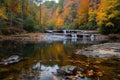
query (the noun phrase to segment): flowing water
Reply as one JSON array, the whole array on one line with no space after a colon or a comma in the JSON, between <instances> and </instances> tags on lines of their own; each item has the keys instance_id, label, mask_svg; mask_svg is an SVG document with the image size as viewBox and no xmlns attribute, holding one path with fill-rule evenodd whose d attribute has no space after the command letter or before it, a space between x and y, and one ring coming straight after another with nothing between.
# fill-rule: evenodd
<instances>
[{"instance_id":1,"label":"flowing water","mask_svg":"<svg viewBox=\"0 0 120 80\"><path fill-rule=\"evenodd\" d=\"M25 59L17 63L6 65L0 65L0 80L53 80L55 76L56 77L61 80L62 76L57 76L53 75L56 74L57 71L56 70L63 66L70 65L78 66L85 69L90 68L87 66L86 68L85 65L80 64L79 62L83 63L87 63L92 62L96 59L95 58L91 58L87 56L75 54L76 50L84 48L93 44L98 44L101 42L96 42L80 40L65 40L61 41L45 42L26 42L8 41L4 41L0 42L0 60L6 59L7 58L12 55L19 55L19 56L24 58ZM100 69L107 70L112 70L107 72L110 72L110 74L106 74L105 77L101 78L101 80L111 80L109 79L114 77L108 75L114 74L115 77L115 74L113 73L112 72L113 69L117 69L115 68L106 66L102 65L106 63L104 63L99 66L102 67L104 66L105 67ZM93 80L98 80L98 78L96 77L94 78L90 78ZM106 77L110 76L109 77L109 78Z\"/></svg>"}]
</instances>

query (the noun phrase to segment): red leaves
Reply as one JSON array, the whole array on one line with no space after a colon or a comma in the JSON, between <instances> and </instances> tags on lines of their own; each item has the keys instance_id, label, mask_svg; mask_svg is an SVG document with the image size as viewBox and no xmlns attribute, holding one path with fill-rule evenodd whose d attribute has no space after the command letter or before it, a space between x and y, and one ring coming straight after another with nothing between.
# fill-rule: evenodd
<instances>
[{"instance_id":1,"label":"red leaves","mask_svg":"<svg viewBox=\"0 0 120 80\"><path fill-rule=\"evenodd\" d=\"M11 2L10 5L10 7L13 12L17 12L17 5L16 4Z\"/></svg>"}]
</instances>

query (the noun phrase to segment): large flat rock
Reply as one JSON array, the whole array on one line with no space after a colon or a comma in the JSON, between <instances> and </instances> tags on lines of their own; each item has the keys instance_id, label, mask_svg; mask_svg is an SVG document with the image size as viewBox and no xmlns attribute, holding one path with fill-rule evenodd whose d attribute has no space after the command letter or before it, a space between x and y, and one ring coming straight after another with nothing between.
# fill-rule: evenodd
<instances>
[{"instance_id":1,"label":"large flat rock","mask_svg":"<svg viewBox=\"0 0 120 80\"><path fill-rule=\"evenodd\" d=\"M120 43L103 43L105 44L93 45L87 48L80 50L77 51L77 55L78 54L89 56L95 57L106 58L115 56L120 58Z\"/></svg>"}]
</instances>

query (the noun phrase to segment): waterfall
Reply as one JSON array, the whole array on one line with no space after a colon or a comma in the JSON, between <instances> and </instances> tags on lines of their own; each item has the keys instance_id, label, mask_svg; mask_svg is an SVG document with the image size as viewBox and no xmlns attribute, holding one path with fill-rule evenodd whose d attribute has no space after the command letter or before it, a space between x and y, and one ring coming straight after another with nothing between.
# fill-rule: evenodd
<instances>
[{"instance_id":1,"label":"waterfall","mask_svg":"<svg viewBox=\"0 0 120 80\"><path fill-rule=\"evenodd\" d=\"M94 41L95 37L93 34L90 36L91 41Z\"/></svg>"},{"instance_id":2,"label":"waterfall","mask_svg":"<svg viewBox=\"0 0 120 80\"><path fill-rule=\"evenodd\" d=\"M83 43L87 43L87 39L86 32L85 30L83 33Z\"/></svg>"},{"instance_id":3,"label":"waterfall","mask_svg":"<svg viewBox=\"0 0 120 80\"><path fill-rule=\"evenodd\" d=\"M72 38L77 38L77 34L73 33L71 33Z\"/></svg>"},{"instance_id":4,"label":"waterfall","mask_svg":"<svg viewBox=\"0 0 120 80\"><path fill-rule=\"evenodd\" d=\"M86 34L83 33L83 39L86 40L87 39Z\"/></svg>"},{"instance_id":5,"label":"waterfall","mask_svg":"<svg viewBox=\"0 0 120 80\"><path fill-rule=\"evenodd\" d=\"M67 34L66 31L67 30L63 30L65 36Z\"/></svg>"},{"instance_id":6,"label":"waterfall","mask_svg":"<svg viewBox=\"0 0 120 80\"><path fill-rule=\"evenodd\" d=\"M77 34L73 33L71 33L72 39L71 38L72 42L76 42L77 40Z\"/></svg>"}]
</instances>

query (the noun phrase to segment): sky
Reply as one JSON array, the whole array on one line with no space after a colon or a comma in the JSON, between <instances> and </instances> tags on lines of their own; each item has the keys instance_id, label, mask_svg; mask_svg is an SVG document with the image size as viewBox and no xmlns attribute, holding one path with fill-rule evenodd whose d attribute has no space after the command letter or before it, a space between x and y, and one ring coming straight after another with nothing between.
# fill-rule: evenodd
<instances>
[{"instance_id":1,"label":"sky","mask_svg":"<svg viewBox=\"0 0 120 80\"><path fill-rule=\"evenodd\" d=\"M56 1L58 3L59 0L48 0L51 1Z\"/></svg>"},{"instance_id":2,"label":"sky","mask_svg":"<svg viewBox=\"0 0 120 80\"><path fill-rule=\"evenodd\" d=\"M42 4L43 3L46 1L55 1L57 3L60 1L58 0L43 0ZM39 6L41 4L34 1L35 4Z\"/></svg>"}]
</instances>

